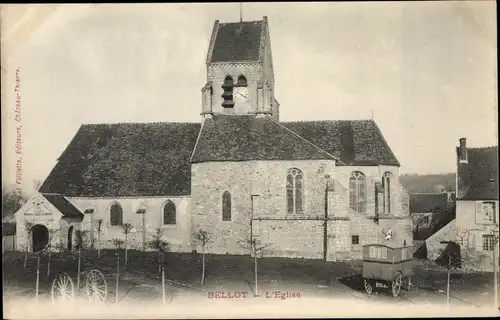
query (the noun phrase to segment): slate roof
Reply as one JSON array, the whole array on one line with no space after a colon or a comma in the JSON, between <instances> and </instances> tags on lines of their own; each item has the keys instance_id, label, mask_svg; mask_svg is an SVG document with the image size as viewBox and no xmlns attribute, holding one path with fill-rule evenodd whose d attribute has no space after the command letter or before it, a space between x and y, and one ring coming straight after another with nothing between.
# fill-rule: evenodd
<instances>
[{"instance_id":1,"label":"slate roof","mask_svg":"<svg viewBox=\"0 0 500 320\"><path fill-rule=\"evenodd\" d=\"M447 193L421 193L419 194L410 194L410 213L446 213L448 209L448 197Z\"/></svg>"},{"instance_id":2,"label":"slate roof","mask_svg":"<svg viewBox=\"0 0 500 320\"><path fill-rule=\"evenodd\" d=\"M199 123L121 123L117 124L94 124L82 125L75 136L59 158L55 166L39 189L40 193L53 193L69 196L94 197L104 197L152 195L167 195L174 196L190 194L190 164L189 160L201 126Z\"/></svg>"},{"instance_id":3,"label":"slate roof","mask_svg":"<svg viewBox=\"0 0 500 320\"><path fill-rule=\"evenodd\" d=\"M202 128L196 149L193 153L192 162L217 161L273 160L294 160L317 159L334 159L333 156L292 132L281 124L276 122L269 117L257 118L252 115L214 115L212 119L206 119Z\"/></svg>"},{"instance_id":4,"label":"slate roof","mask_svg":"<svg viewBox=\"0 0 500 320\"><path fill-rule=\"evenodd\" d=\"M94 124L82 125L72 140L59 158L55 166L39 189L41 194L55 194L63 196L93 197L152 196L172 196L191 195L191 162L216 161L273 160L311 160L340 158L344 165L400 165L373 120L345 121L278 122L268 117L258 118L253 115L214 115L212 119L205 119L203 127L198 123L140 123Z\"/></svg>"},{"instance_id":5,"label":"slate roof","mask_svg":"<svg viewBox=\"0 0 500 320\"><path fill-rule=\"evenodd\" d=\"M376 123L372 120L340 120L338 121L311 121L289 122L282 122L282 124L322 149L339 158L338 165L384 165L401 166L385 140Z\"/></svg>"},{"instance_id":6,"label":"slate roof","mask_svg":"<svg viewBox=\"0 0 500 320\"><path fill-rule=\"evenodd\" d=\"M457 200L499 200L498 189L498 146L493 147L479 148L467 148L468 163L458 163L457 174L458 189L457 192ZM488 181L493 178L493 182ZM458 156L458 147L457 154Z\"/></svg>"},{"instance_id":7,"label":"slate roof","mask_svg":"<svg viewBox=\"0 0 500 320\"><path fill-rule=\"evenodd\" d=\"M43 194L44 198L48 201L58 210L66 217L75 218L83 218L83 213L78 209L62 195L52 194Z\"/></svg>"},{"instance_id":8,"label":"slate roof","mask_svg":"<svg viewBox=\"0 0 500 320\"><path fill-rule=\"evenodd\" d=\"M258 61L259 59L261 34L263 30L263 21L246 21L248 22L225 23L218 24L216 35L214 42L212 54L210 62L221 62L244 61Z\"/></svg>"}]
</instances>

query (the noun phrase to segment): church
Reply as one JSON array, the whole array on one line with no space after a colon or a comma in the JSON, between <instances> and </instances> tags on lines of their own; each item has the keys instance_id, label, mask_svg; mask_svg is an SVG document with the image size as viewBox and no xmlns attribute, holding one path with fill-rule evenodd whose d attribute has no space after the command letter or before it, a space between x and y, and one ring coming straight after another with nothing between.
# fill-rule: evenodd
<instances>
[{"instance_id":1,"label":"church","mask_svg":"<svg viewBox=\"0 0 500 320\"><path fill-rule=\"evenodd\" d=\"M330 120L285 122L280 120L280 105L274 94L275 83L269 27L267 17L259 21L245 21L226 23L215 21L206 58L206 79L201 89L201 121L194 123L165 122L149 123L84 124L80 127L34 196L16 213L18 249L31 238L33 250L50 243L72 249L76 230L86 230L93 234L100 231L98 247L113 248L111 239L124 237L121 226L128 222L134 227L128 237L129 247L141 250L157 229L161 228L172 252L189 252L201 251L195 235L201 228L211 235L206 251L212 254L250 254L239 242L246 239L257 239L268 246L263 256L333 260L360 259L364 244L379 243L400 247L412 245L411 221L409 213L408 195L399 182L399 163L374 120ZM24 221L31 221L34 226L28 235Z\"/></svg>"}]
</instances>

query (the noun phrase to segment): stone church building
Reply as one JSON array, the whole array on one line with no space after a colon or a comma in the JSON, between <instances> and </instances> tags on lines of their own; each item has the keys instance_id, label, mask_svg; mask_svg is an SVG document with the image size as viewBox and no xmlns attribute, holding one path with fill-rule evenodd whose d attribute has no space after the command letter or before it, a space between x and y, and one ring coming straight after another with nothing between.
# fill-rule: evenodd
<instances>
[{"instance_id":1,"label":"stone church building","mask_svg":"<svg viewBox=\"0 0 500 320\"><path fill-rule=\"evenodd\" d=\"M59 229L49 241L71 248L75 230L87 230L95 234L97 221L103 220L99 246L104 248L113 247L110 239L123 237L121 225L127 221L135 227L129 237L131 247L139 248L150 239L155 229L162 228L165 238L175 252L192 252L201 249L194 238L200 227L213 235L207 251L214 254L250 254L238 241L255 237L269 246L265 256L292 257L332 260L360 258L363 244L384 243L394 246L412 246L408 197L399 182L399 163L374 120L334 121L329 120L286 122L280 121L280 106L274 94L275 81L268 21L265 16L261 21L222 23L215 20L206 61L206 80L201 90L201 123L127 123L82 125L32 199L16 214L18 245L28 240L24 221L31 221L36 225L32 232L34 245L39 247L48 241L49 229ZM388 232L393 235L388 241L385 236Z\"/></svg>"}]
</instances>

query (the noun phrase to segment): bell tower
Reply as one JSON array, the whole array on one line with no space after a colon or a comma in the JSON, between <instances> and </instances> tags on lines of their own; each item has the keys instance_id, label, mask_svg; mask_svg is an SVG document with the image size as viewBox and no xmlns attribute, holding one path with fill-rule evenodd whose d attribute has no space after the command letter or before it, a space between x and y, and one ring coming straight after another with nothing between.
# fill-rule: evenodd
<instances>
[{"instance_id":1,"label":"bell tower","mask_svg":"<svg viewBox=\"0 0 500 320\"><path fill-rule=\"evenodd\" d=\"M202 114L204 118L210 117L214 114L223 114L242 115L251 114L260 117L268 115L279 121L279 105L274 96L274 75L268 22L266 17L259 21L245 21L226 23L220 23L216 19L213 29L208 50L206 62L207 72L207 80L205 85L202 89Z\"/></svg>"}]
</instances>

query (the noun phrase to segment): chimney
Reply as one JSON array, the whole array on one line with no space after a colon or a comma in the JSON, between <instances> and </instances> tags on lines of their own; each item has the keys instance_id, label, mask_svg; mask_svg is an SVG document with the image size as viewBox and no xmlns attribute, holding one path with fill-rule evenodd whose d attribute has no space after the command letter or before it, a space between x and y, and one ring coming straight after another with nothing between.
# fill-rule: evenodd
<instances>
[{"instance_id":1,"label":"chimney","mask_svg":"<svg viewBox=\"0 0 500 320\"><path fill-rule=\"evenodd\" d=\"M460 138L459 141L458 155L459 157L459 163L468 163L467 154L466 138Z\"/></svg>"},{"instance_id":2,"label":"chimney","mask_svg":"<svg viewBox=\"0 0 500 320\"><path fill-rule=\"evenodd\" d=\"M211 84L212 83L208 83L201 89L202 95L202 111L201 115L205 118L211 118L212 116L212 100L213 90Z\"/></svg>"}]
</instances>

